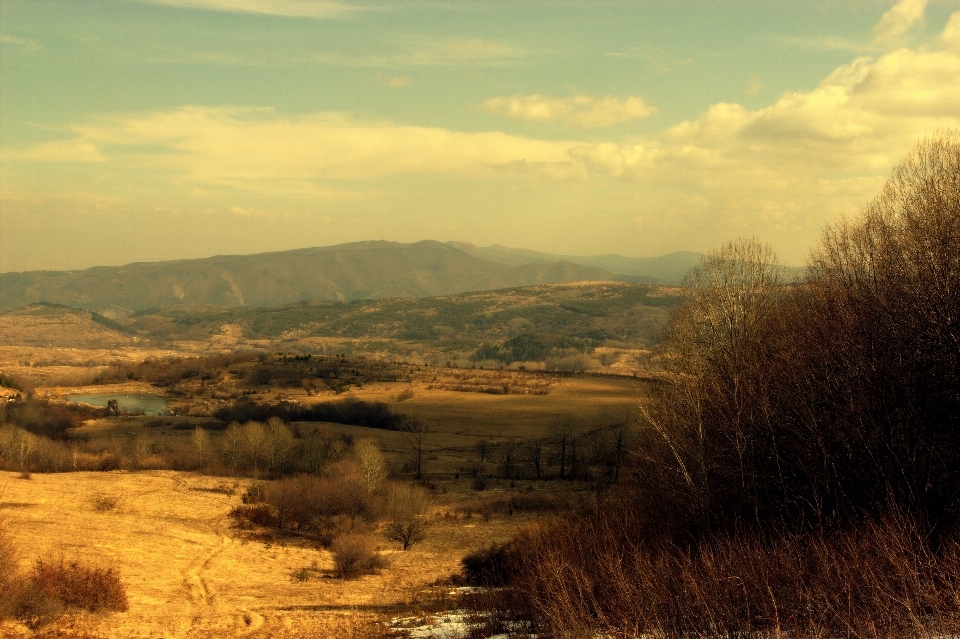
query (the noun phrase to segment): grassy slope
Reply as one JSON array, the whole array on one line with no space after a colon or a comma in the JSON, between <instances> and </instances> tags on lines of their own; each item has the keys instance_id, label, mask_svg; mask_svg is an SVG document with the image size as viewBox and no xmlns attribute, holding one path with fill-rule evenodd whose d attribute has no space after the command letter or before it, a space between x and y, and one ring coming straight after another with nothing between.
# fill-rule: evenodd
<instances>
[{"instance_id":1,"label":"grassy slope","mask_svg":"<svg viewBox=\"0 0 960 639\"><path fill-rule=\"evenodd\" d=\"M51 304L38 303L0 314L0 344L7 345L85 348L110 348L134 344L135 340L129 329L95 313Z\"/></svg>"}]
</instances>

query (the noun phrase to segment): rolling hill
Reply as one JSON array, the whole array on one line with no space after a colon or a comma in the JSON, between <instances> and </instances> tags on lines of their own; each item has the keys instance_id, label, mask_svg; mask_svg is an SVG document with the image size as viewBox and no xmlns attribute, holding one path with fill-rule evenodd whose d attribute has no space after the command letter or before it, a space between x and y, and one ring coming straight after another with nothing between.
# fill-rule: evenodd
<instances>
[{"instance_id":1,"label":"rolling hill","mask_svg":"<svg viewBox=\"0 0 960 639\"><path fill-rule=\"evenodd\" d=\"M11 311L0 313L0 345L85 348L113 348L131 345L139 341L129 329L95 313L47 303L36 303Z\"/></svg>"},{"instance_id":2,"label":"rolling hill","mask_svg":"<svg viewBox=\"0 0 960 639\"><path fill-rule=\"evenodd\" d=\"M419 242L411 244L375 241L279 252L133 264L72 271L37 271L0 274L0 312L42 301L73 306L117 319L136 313L185 305L213 305L225 307L272 307L311 300L336 301L431 297L532 285L581 281L612 281L674 283L696 262L697 254L687 253L654 258L626 258L618 255L586 257L560 256L495 246L483 248L464 243Z\"/></svg>"}]
</instances>

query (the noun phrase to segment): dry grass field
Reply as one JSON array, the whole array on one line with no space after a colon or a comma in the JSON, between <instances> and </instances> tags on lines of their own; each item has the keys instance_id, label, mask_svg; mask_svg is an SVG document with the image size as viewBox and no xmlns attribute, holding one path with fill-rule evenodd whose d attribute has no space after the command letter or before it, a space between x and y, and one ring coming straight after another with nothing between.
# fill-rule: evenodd
<instances>
[{"instance_id":1,"label":"dry grass field","mask_svg":"<svg viewBox=\"0 0 960 639\"><path fill-rule=\"evenodd\" d=\"M42 630L40 636L139 637L364 637L378 631L379 621L416 611L434 590L444 595L451 587L430 587L459 570L459 561L466 552L505 539L525 521L521 516L485 519L443 516L462 495L449 494L437 497L426 540L405 552L375 532L373 536L391 562L382 573L348 582L331 577L331 553L292 538L261 542L231 527L227 513L239 502L244 481L165 471L139 472L36 474L26 480L13 473L0 473L0 515L8 521L24 569L37 557L65 557L118 568L131 602L127 612L64 618ZM0 637L34 637L28 628L9 623L0 627Z\"/></svg>"}]
</instances>

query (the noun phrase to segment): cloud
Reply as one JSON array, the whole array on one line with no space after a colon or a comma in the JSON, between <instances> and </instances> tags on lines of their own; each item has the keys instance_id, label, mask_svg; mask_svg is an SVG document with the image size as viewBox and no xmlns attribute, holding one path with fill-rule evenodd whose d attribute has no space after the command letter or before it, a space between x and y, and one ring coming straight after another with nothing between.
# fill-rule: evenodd
<instances>
[{"instance_id":1,"label":"cloud","mask_svg":"<svg viewBox=\"0 0 960 639\"><path fill-rule=\"evenodd\" d=\"M406 75L392 76L388 78L381 72L377 72L375 76L376 80L386 86L393 88L404 88L412 85L412 79Z\"/></svg>"},{"instance_id":2,"label":"cloud","mask_svg":"<svg viewBox=\"0 0 960 639\"><path fill-rule=\"evenodd\" d=\"M624 51L605 52L606 57L638 60L644 63L648 67L659 74L664 74L670 71L672 67L677 66L683 67L688 66L695 61L691 58L675 58L666 51L658 48L648 48L632 47Z\"/></svg>"},{"instance_id":3,"label":"cloud","mask_svg":"<svg viewBox=\"0 0 960 639\"><path fill-rule=\"evenodd\" d=\"M960 47L953 48L953 28L960 30L960 13L956 13L941 37L941 48L898 49L876 58L861 57L837 68L810 91L788 91L764 108L750 109L735 103L716 103L695 119L681 122L658 135L640 138L644 151L638 155L622 154L621 176L639 181L648 207L693 234L724 232L727 237L758 234L795 253L797 245L811 246L823 225L842 213L852 213L876 194L892 166L903 158L919 139L945 129L960 128Z\"/></svg>"},{"instance_id":4,"label":"cloud","mask_svg":"<svg viewBox=\"0 0 960 639\"><path fill-rule=\"evenodd\" d=\"M960 50L960 12L952 14L941 36L941 41L946 47Z\"/></svg>"},{"instance_id":5,"label":"cloud","mask_svg":"<svg viewBox=\"0 0 960 639\"><path fill-rule=\"evenodd\" d=\"M763 87L763 83L761 77L757 74L752 74L748 80L746 91L747 95L754 95L760 92Z\"/></svg>"},{"instance_id":6,"label":"cloud","mask_svg":"<svg viewBox=\"0 0 960 639\"><path fill-rule=\"evenodd\" d=\"M502 66L516 63L527 56L527 50L498 41L486 39L417 39L400 45L405 50L395 53L360 56L348 56L338 53L323 53L314 57L315 61L323 64L365 67L426 67L449 66Z\"/></svg>"},{"instance_id":7,"label":"cloud","mask_svg":"<svg viewBox=\"0 0 960 639\"><path fill-rule=\"evenodd\" d=\"M627 121L647 117L657 112L656 108L648 104L640 97L630 96L623 100L610 96L598 98L583 95L566 98L559 98L534 94L492 98L482 102L482 109L491 114L519 121L542 121L546 122L559 121L581 128L592 128L607 127Z\"/></svg>"},{"instance_id":8,"label":"cloud","mask_svg":"<svg viewBox=\"0 0 960 639\"><path fill-rule=\"evenodd\" d=\"M875 42L887 42L895 39L902 35L914 25L922 20L928 0L899 0L893 7L883 14L881 19L874 28Z\"/></svg>"},{"instance_id":9,"label":"cloud","mask_svg":"<svg viewBox=\"0 0 960 639\"><path fill-rule=\"evenodd\" d=\"M359 122L339 113L318 113L299 116L283 116L270 109L219 107L186 107L175 110L105 117L71 127L72 139L20 149L3 149L3 156L6 161L87 162L109 162L124 170L140 170L196 185L214 185L263 192L312 192L320 180L365 179L414 174L484 174L495 168L527 170L545 165L560 165L570 168L577 162L569 153L580 142L535 140L494 131L469 133L431 127L410 126L388 122Z\"/></svg>"},{"instance_id":10,"label":"cloud","mask_svg":"<svg viewBox=\"0 0 960 639\"><path fill-rule=\"evenodd\" d=\"M23 149L7 147L0 148L0 159L4 162L55 162L78 163L97 163L109 161L98 145L91 141L80 138L40 143Z\"/></svg>"},{"instance_id":11,"label":"cloud","mask_svg":"<svg viewBox=\"0 0 960 639\"><path fill-rule=\"evenodd\" d=\"M292 17L326 18L339 16L359 9L355 6L331 0L133 0L145 4L157 4L179 8L229 12L265 14Z\"/></svg>"},{"instance_id":12,"label":"cloud","mask_svg":"<svg viewBox=\"0 0 960 639\"><path fill-rule=\"evenodd\" d=\"M0 35L0 43L16 45L28 51L32 52L40 50L42 48L40 44L33 40L9 35Z\"/></svg>"}]
</instances>

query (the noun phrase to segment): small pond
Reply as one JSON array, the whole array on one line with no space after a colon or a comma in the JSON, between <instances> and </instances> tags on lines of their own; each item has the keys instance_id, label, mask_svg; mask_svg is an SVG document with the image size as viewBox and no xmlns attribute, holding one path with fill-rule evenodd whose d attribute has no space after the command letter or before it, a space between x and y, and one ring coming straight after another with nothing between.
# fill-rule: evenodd
<instances>
[{"instance_id":1,"label":"small pond","mask_svg":"<svg viewBox=\"0 0 960 639\"><path fill-rule=\"evenodd\" d=\"M90 395L71 395L66 398L72 402L91 404L95 406L106 407L110 399L118 400L119 410L134 413L142 411L146 415L158 415L167 408L168 400L162 396L150 394L119 394L103 395L94 394Z\"/></svg>"}]
</instances>

